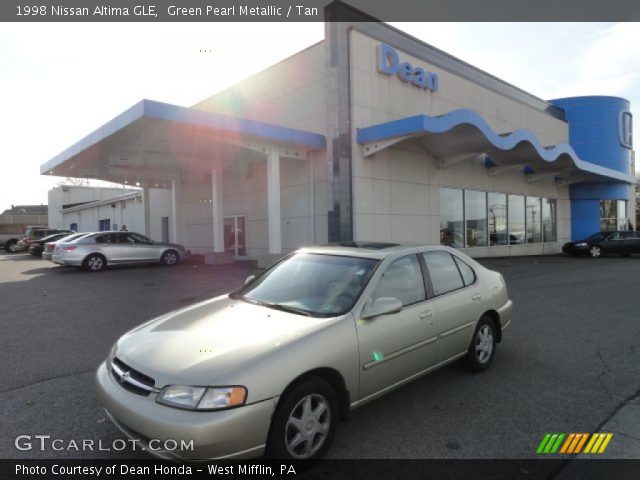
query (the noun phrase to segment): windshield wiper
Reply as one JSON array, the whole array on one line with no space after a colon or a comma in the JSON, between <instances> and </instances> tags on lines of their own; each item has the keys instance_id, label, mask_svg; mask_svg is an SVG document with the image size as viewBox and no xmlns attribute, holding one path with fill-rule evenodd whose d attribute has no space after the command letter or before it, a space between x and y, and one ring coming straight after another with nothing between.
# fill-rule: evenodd
<instances>
[{"instance_id":1,"label":"windshield wiper","mask_svg":"<svg viewBox=\"0 0 640 480\"><path fill-rule=\"evenodd\" d=\"M242 300L247 302L253 304L291 313L307 316L313 316L312 312L302 309L286 305L276 303L272 303L260 300L250 298L239 294L235 293L229 294L230 298L238 300Z\"/></svg>"},{"instance_id":2,"label":"windshield wiper","mask_svg":"<svg viewBox=\"0 0 640 480\"><path fill-rule=\"evenodd\" d=\"M312 313L306 310L286 305L274 303L263 302L262 304L267 307L279 310L297 314L307 316L313 316Z\"/></svg>"}]
</instances>

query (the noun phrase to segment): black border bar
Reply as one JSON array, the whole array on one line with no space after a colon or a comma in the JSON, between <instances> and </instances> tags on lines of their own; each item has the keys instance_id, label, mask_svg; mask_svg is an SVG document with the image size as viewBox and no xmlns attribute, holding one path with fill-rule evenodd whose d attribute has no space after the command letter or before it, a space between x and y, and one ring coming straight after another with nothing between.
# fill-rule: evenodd
<instances>
[{"instance_id":1,"label":"black border bar","mask_svg":"<svg viewBox=\"0 0 640 480\"><path fill-rule=\"evenodd\" d=\"M1 0L0 5L0 22L194 22L313 21L324 21L329 17L334 21L396 21L475 21L640 21L640 2L625 0L388 0L349 0L345 2L322 0Z\"/></svg>"}]
</instances>

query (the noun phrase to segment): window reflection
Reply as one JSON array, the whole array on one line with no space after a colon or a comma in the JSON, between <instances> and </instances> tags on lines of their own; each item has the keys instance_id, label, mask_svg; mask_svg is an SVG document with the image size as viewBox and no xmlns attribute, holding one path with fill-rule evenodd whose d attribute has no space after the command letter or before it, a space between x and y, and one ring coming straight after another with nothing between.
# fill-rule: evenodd
<instances>
[{"instance_id":1,"label":"window reflection","mask_svg":"<svg viewBox=\"0 0 640 480\"><path fill-rule=\"evenodd\" d=\"M463 247L464 243L463 222L463 191L460 189L440 188L440 244L458 248Z\"/></svg>"},{"instance_id":2,"label":"window reflection","mask_svg":"<svg viewBox=\"0 0 640 480\"><path fill-rule=\"evenodd\" d=\"M509 240L509 244L521 244L525 243L525 201L524 196L518 195L508 195L508 218Z\"/></svg>"},{"instance_id":3,"label":"window reflection","mask_svg":"<svg viewBox=\"0 0 640 480\"><path fill-rule=\"evenodd\" d=\"M542 199L542 211L543 233L543 242L555 242L557 238L556 229L556 220L557 212L556 214L557 207L556 200L548 199Z\"/></svg>"},{"instance_id":4,"label":"window reflection","mask_svg":"<svg viewBox=\"0 0 640 480\"><path fill-rule=\"evenodd\" d=\"M466 235L466 247L487 246L487 201L485 192L465 190L465 213Z\"/></svg>"},{"instance_id":5,"label":"window reflection","mask_svg":"<svg viewBox=\"0 0 640 480\"><path fill-rule=\"evenodd\" d=\"M491 246L508 244L507 222L507 198L506 194L496 193L488 193L488 214L489 236L490 244Z\"/></svg>"},{"instance_id":6,"label":"window reflection","mask_svg":"<svg viewBox=\"0 0 640 480\"><path fill-rule=\"evenodd\" d=\"M526 243L539 243L542 241L541 230L541 207L540 198L536 197L526 197Z\"/></svg>"},{"instance_id":7,"label":"window reflection","mask_svg":"<svg viewBox=\"0 0 640 480\"><path fill-rule=\"evenodd\" d=\"M492 192L486 192L449 188L440 188L440 238L441 244L458 248L465 247L512 245L528 243L557 242L557 201L553 199ZM610 213L613 207L612 225L627 221L617 215L617 211L625 212L624 202L609 201L614 205L601 205L601 211Z\"/></svg>"}]
</instances>

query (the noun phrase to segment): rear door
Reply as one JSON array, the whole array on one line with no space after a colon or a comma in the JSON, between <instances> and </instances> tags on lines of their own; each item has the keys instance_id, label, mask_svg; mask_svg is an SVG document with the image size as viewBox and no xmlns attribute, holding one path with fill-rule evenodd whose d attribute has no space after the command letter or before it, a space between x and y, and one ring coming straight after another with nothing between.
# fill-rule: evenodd
<instances>
[{"instance_id":1,"label":"rear door","mask_svg":"<svg viewBox=\"0 0 640 480\"><path fill-rule=\"evenodd\" d=\"M118 233L106 233L95 236L95 240L100 246L100 251L107 259L108 263L125 263L129 258L127 250L127 246L122 235Z\"/></svg>"},{"instance_id":2,"label":"rear door","mask_svg":"<svg viewBox=\"0 0 640 480\"><path fill-rule=\"evenodd\" d=\"M640 232L634 231L627 231L623 233L625 240L624 250L623 254L629 254L640 253Z\"/></svg>"},{"instance_id":3,"label":"rear door","mask_svg":"<svg viewBox=\"0 0 640 480\"><path fill-rule=\"evenodd\" d=\"M438 339L435 363L441 363L455 356L465 353L469 346L476 323L482 313L483 295L475 273L471 267L455 255L443 250L435 250L422 253L427 269L429 279L433 293L433 313Z\"/></svg>"}]
</instances>

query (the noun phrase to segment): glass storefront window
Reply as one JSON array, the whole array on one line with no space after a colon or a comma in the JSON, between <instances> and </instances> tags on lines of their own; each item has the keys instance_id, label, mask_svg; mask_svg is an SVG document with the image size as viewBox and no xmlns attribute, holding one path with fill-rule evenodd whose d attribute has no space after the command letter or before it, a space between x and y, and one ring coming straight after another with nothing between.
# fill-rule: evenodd
<instances>
[{"instance_id":1,"label":"glass storefront window","mask_svg":"<svg viewBox=\"0 0 640 480\"><path fill-rule=\"evenodd\" d=\"M444 188L440 188L440 244L460 248L464 246L463 214L464 214L463 195L463 190L459 189Z\"/></svg>"},{"instance_id":2,"label":"glass storefront window","mask_svg":"<svg viewBox=\"0 0 640 480\"><path fill-rule=\"evenodd\" d=\"M470 247L487 246L487 197L485 192L465 190L465 205L466 246Z\"/></svg>"},{"instance_id":3,"label":"glass storefront window","mask_svg":"<svg viewBox=\"0 0 640 480\"><path fill-rule=\"evenodd\" d=\"M627 219L626 212L626 200L617 200L617 230L628 230L629 223Z\"/></svg>"},{"instance_id":4,"label":"glass storefront window","mask_svg":"<svg viewBox=\"0 0 640 480\"><path fill-rule=\"evenodd\" d=\"M617 208L617 202L614 200L600 200L600 227L601 231L609 231L616 230L618 225Z\"/></svg>"},{"instance_id":5,"label":"glass storefront window","mask_svg":"<svg viewBox=\"0 0 640 480\"><path fill-rule=\"evenodd\" d=\"M513 245L516 244L521 244L525 243L525 200L524 196L518 195L508 195L508 222L509 244Z\"/></svg>"},{"instance_id":6,"label":"glass storefront window","mask_svg":"<svg viewBox=\"0 0 640 480\"><path fill-rule=\"evenodd\" d=\"M557 241L556 227L557 209L557 205L556 200L543 198L542 201L542 217L543 239L544 242L553 242Z\"/></svg>"},{"instance_id":7,"label":"glass storefront window","mask_svg":"<svg viewBox=\"0 0 640 480\"><path fill-rule=\"evenodd\" d=\"M507 198L506 194L489 192L488 195L488 215L489 237L489 243L491 246L500 245L508 245L507 218Z\"/></svg>"},{"instance_id":8,"label":"glass storefront window","mask_svg":"<svg viewBox=\"0 0 640 480\"><path fill-rule=\"evenodd\" d=\"M540 198L536 197L526 197L526 243L539 243L542 241L541 228L541 205Z\"/></svg>"}]
</instances>

